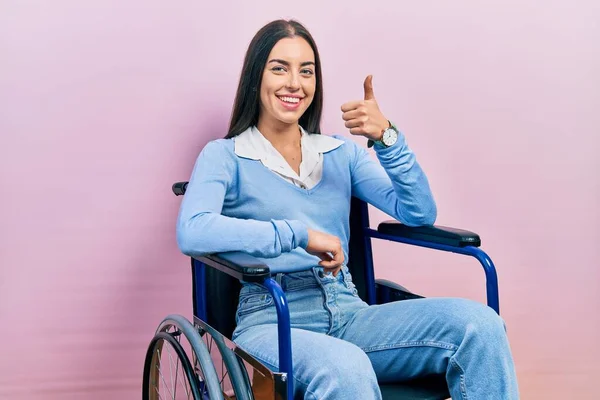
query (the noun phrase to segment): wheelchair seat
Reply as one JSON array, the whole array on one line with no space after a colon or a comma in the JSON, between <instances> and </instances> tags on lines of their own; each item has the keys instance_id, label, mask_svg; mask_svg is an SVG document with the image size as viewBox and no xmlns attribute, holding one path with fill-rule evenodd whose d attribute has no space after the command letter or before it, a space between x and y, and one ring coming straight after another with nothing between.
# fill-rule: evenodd
<instances>
[{"instance_id":1,"label":"wheelchair seat","mask_svg":"<svg viewBox=\"0 0 600 400\"><path fill-rule=\"evenodd\" d=\"M443 376L434 375L430 377L417 379L404 383L389 383L379 384L383 400L437 400L450 398L446 381Z\"/></svg>"}]
</instances>

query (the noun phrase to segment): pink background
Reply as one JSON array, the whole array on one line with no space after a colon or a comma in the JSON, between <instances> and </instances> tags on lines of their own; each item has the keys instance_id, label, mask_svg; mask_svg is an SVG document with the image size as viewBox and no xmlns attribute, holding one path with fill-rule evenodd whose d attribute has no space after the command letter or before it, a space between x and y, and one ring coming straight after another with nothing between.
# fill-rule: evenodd
<instances>
[{"instance_id":1,"label":"pink background","mask_svg":"<svg viewBox=\"0 0 600 400\"><path fill-rule=\"evenodd\" d=\"M180 200L170 193L171 182L187 179L196 156L207 140L224 136L244 51L254 32L271 19L295 16L309 27L319 44L324 64L325 97L325 132L344 132L339 105L361 97L364 76L374 74L375 93L383 111L401 127L429 176L439 205L439 223L478 231L499 270L502 309L514 351L523 399L596 399L600 329L599 215L600 53L600 7L598 1L417 1L323 2L114 0L4 1L0 7L0 322L0 399L139 399L143 354L157 324L169 312L191 315L191 292L188 259L178 253L173 229ZM458 295L484 300L483 272L474 260L395 244L376 243L377 276L395 279L428 296ZM374 224L387 217L373 211Z\"/></svg>"}]
</instances>

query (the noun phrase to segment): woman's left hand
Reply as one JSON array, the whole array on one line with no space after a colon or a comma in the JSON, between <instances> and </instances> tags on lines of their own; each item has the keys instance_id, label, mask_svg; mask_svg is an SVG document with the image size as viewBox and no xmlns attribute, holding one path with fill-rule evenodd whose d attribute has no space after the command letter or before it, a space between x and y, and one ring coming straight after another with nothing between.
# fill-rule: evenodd
<instances>
[{"instance_id":1,"label":"woman's left hand","mask_svg":"<svg viewBox=\"0 0 600 400\"><path fill-rule=\"evenodd\" d=\"M345 122L345 126L350 129L350 133L354 135L360 135L376 141L382 139L383 131L389 127L389 121L382 113L379 108L373 92L372 75L369 75L364 82L364 100L348 102L342 105L341 109L343 113L342 117Z\"/></svg>"}]
</instances>

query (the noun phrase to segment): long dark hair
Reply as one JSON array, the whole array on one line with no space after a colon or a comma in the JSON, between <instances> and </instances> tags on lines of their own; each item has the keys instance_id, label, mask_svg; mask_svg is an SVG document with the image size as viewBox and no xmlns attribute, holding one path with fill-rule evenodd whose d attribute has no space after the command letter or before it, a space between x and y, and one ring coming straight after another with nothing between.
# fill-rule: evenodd
<instances>
[{"instance_id":1,"label":"long dark hair","mask_svg":"<svg viewBox=\"0 0 600 400\"><path fill-rule=\"evenodd\" d=\"M314 97L311 104L300 118L299 124L310 133L320 133L320 125L323 103L322 77L320 59L317 47L311 35L305 27L297 21L280 19L269 23L259 30L252 40L246 53L234 104L229 129L226 138L233 138L258 123L260 98L260 90L263 72L269 55L272 49L279 40L286 38L301 37L307 41L313 50L315 58L315 67L316 85Z\"/></svg>"}]
</instances>

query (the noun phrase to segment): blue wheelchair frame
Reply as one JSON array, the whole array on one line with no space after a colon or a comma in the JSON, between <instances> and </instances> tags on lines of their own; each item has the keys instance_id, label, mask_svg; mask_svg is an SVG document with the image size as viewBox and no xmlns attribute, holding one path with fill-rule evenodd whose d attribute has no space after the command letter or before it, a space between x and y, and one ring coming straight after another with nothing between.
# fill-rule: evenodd
<instances>
[{"instance_id":1,"label":"blue wheelchair frame","mask_svg":"<svg viewBox=\"0 0 600 400\"><path fill-rule=\"evenodd\" d=\"M369 227L367 203L359 202L363 234L366 289L366 300L368 304L376 304L376 283L374 275L371 238L380 239L475 257L484 268L486 281L487 304L499 314L499 304L498 281L495 267L490 257L479 248L481 242L478 235L472 232L447 227L433 226L411 228L394 221L385 221L375 230ZM195 317L203 320L207 320L205 265L213 267L236 278L261 284L266 288L273 297L278 319L279 370L281 377L286 383L287 399L293 399L293 374L290 318L287 300L281 286L272 278L268 267L250 255L235 252L201 257L192 259L194 279L194 307ZM390 300L388 291L381 300L385 302Z\"/></svg>"}]
</instances>

